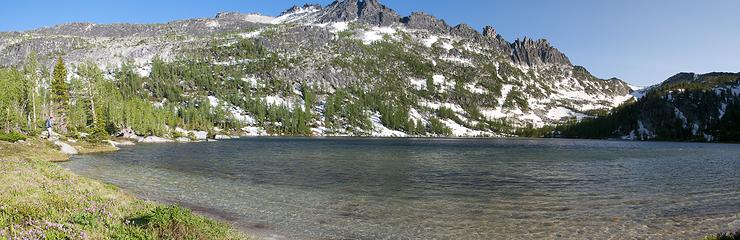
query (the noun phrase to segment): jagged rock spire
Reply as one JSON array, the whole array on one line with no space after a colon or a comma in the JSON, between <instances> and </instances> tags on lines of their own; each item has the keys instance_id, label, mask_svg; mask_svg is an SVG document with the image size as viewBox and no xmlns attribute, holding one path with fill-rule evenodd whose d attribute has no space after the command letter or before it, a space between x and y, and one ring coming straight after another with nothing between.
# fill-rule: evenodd
<instances>
[{"instance_id":1,"label":"jagged rock spire","mask_svg":"<svg viewBox=\"0 0 740 240\"><path fill-rule=\"evenodd\" d=\"M520 64L525 64L532 66L543 64L552 64L571 65L570 59L557 49L551 46L546 39L540 39L535 41L526 37L522 40L517 39L514 43L511 44L512 51L512 60Z\"/></svg>"},{"instance_id":2,"label":"jagged rock spire","mask_svg":"<svg viewBox=\"0 0 740 240\"><path fill-rule=\"evenodd\" d=\"M391 25L400 21L400 16L393 10L381 4L376 0L338 0L326 7L325 12L319 20L320 23L334 22L351 21L356 20L367 24L385 26Z\"/></svg>"}]
</instances>

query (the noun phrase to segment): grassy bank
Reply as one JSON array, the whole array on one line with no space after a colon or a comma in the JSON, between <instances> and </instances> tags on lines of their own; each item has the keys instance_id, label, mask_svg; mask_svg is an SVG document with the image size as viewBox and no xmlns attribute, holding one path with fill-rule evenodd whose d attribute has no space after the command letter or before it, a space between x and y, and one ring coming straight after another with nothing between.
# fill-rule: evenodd
<instances>
[{"instance_id":1,"label":"grassy bank","mask_svg":"<svg viewBox=\"0 0 740 240\"><path fill-rule=\"evenodd\" d=\"M227 225L193 214L190 210L175 206L167 206L138 199L111 185L76 175L58 166L50 161L62 161L69 158L44 141L32 139L24 143L14 143L0 142L0 239L243 239L247 238ZM95 149L95 145L87 145L87 149ZM100 150L111 149L100 145Z\"/></svg>"},{"instance_id":2,"label":"grassy bank","mask_svg":"<svg viewBox=\"0 0 740 240\"><path fill-rule=\"evenodd\" d=\"M740 240L740 230L737 231L728 233L721 233L714 236L711 236L704 239L706 240Z\"/></svg>"}]
</instances>

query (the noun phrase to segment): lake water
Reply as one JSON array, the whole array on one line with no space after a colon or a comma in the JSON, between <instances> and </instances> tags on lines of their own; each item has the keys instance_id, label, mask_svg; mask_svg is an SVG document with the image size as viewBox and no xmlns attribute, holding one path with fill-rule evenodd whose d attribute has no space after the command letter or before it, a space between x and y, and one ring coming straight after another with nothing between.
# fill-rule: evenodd
<instances>
[{"instance_id":1,"label":"lake water","mask_svg":"<svg viewBox=\"0 0 740 240\"><path fill-rule=\"evenodd\" d=\"M695 239L717 232L740 228L740 145L684 143L601 141L546 139L378 139L356 138L246 138L203 143L173 144L142 144L109 154L75 156L72 161L60 165L77 173L117 185L144 198L177 203L218 216L247 231L278 239L528 239L551 238L594 239L617 238Z\"/></svg>"}]
</instances>

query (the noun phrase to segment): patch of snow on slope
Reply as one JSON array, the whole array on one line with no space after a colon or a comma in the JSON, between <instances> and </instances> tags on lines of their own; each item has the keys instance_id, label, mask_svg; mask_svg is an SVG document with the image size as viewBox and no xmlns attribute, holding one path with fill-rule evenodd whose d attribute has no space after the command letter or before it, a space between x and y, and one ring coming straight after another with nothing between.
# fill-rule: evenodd
<instances>
[{"instance_id":1,"label":"patch of snow on slope","mask_svg":"<svg viewBox=\"0 0 740 240\"><path fill-rule=\"evenodd\" d=\"M344 31L348 29L349 27L349 26L348 22L336 22L331 24L331 30L329 30L333 33L336 33Z\"/></svg>"},{"instance_id":2,"label":"patch of snow on slope","mask_svg":"<svg viewBox=\"0 0 740 240\"><path fill-rule=\"evenodd\" d=\"M465 85L465 88L472 93L479 94L484 94L488 91L487 90L479 86L474 83L469 83Z\"/></svg>"},{"instance_id":3,"label":"patch of snow on slope","mask_svg":"<svg viewBox=\"0 0 740 240\"><path fill-rule=\"evenodd\" d=\"M740 86L735 86L731 88L732 94L733 96L737 96L740 95Z\"/></svg>"},{"instance_id":4,"label":"patch of snow on slope","mask_svg":"<svg viewBox=\"0 0 740 240\"><path fill-rule=\"evenodd\" d=\"M694 123L692 127L692 134L696 136L697 135L699 134L700 127L698 123Z\"/></svg>"},{"instance_id":5,"label":"patch of snow on slope","mask_svg":"<svg viewBox=\"0 0 740 240\"><path fill-rule=\"evenodd\" d=\"M718 108L719 113L719 117L720 119L725 115L727 107L727 103L722 103L719 109Z\"/></svg>"},{"instance_id":6,"label":"patch of snow on slope","mask_svg":"<svg viewBox=\"0 0 740 240\"><path fill-rule=\"evenodd\" d=\"M416 109L412 107L409 111L409 116L411 120L418 121L422 121L422 123L428 123L428 122Z\"/></svg>"},{"instance_id":7,"label":"patch of snow on slope","mask_svg":"<svg viewBox=\"0 0 740 240\"><path fill-rule=\"evenodd\" d=\"M674 112L677 118L681 119L683 124L683 127L686 128L688 123L688 121L684 114L678 109L679 108L674 107Z\"/></svg>"},{"instance_id":8,"label":"patch of snow on slope","mask_svg":"<svg viewBox=\"0 0 740 240\"><path fill-rule=\"evenodd\" d=\"M307 17L308 16L319 11L320 11L320 9L312 6L310 7L300 8L299 10L291 13L285 14L282 15L276 18L271 21L272 24L277 24L294 22Z\"/></svg>"},{"instance_id":9,"label":"patch of snow on slope","mask_svg":"<svg viewBox=\"0 0 740 240\"><path fill-rule=\"evenodd\" d=\"M256 31L248 32L239 34L241 37L246 39L258 37L262 32L262 30L258 30Z\"/></svg>"},{"instance_id":10,"label":"patch of snow on slope","mask_svg":"<svg viewBox=\"0 0 740 240\"><path fill-rule=\"evenodd\" d=\"M646 128L641 120L638 120L638 123L639 127L637 130L638 133L642 136L643 140L647 137L648 139L654 137L654 135L650 130Z\"/></svg>"},{"instance_id":11,"label":"patch of snow on slope","mask_svg":"<svg viewBox=\"0 0 740 240\"><path fill-rule=\"evenodd\" d=\"M505 113L500 109L480 109L480 113L487 119L490 120L494 120L504 118L508 116L506 113Z\"/></svg>"},{"instance_id":12,"label":"patch of snow on slope","mask_svg":"<svg viewBox=\"0 0 740 240\"><path fill-rule=\"evenodd\" d=\"M552 120L562 120L563 118L576 116L576 113L569 109L564 107L558 107L550 109L546 115L546 117Z\"/></svg>"},{"instance_id":13,"label":"patch of snow on slope","mask_svg":"<svg viewBox=\"0 0 740 240\"><path fill-rule=\"evenodd\" d=\"M385 35L392 35L396 33L396 29L389 27L373 27L371 30L364 32L362 36L362 40L364 44L370 44L374 42L379 41L383 39Z\"/></svg>"},{"instance_id":14,"label":"patch of snow on slope","mask_svg":"<svg viewBox=\"0 0 740 240\"><path fill-rule=\"evenodd\" d=\"M263 23L268 24L272 23L273 20L274 22L275 17L262 15L258 14L246 14L243 19L246 21L250 22L259 23Z\"/></svg>"},{"instance_id":15,"label":"patch of snow on slope","mask_svg":"<svg viewBox=\"0 0 740 240\"><path fill-rule=\"evenodd\" d=\"M448 51L449 51L455 48L454 47L449 41L448 41L444 41L441 46L444 49Z\"/></svg>"},{"instance_id":16,"label":"patch of snow on slope","mask_svg":"<svg viewBox=\"0 0 740 240\"><path fill-rule=\"evenodd\" d=\"M258 79L254 76L248 76L246 77L241 79L244 81L250 84L251 87L257 87L258 85Z\"/></svg>"},{"instance_id":17,"label":"patch of snow on slope","mask_svg":"<svg viewBox=\"0 0 740 240\"><path fill-rule=\"evenodd\" d=\"M450 119L441 120L441 122L447 126L451 131L453 136L462 137L484 136L491 135L488 133L484 132L467 128Z\"/></svg>"},{"instance_id":18,"label":"patch of snow on slope","mask_svg":"<svg viewBox=\"0 0 740 240\"><path fill-rule=\"evenodd\" d=\"M523 120L526 122L530 123L535 127L543 127L545 124L541 117L538 116L532 112L531 111L525 112L518 108L515 109L510 111L508 111L512 114L517 115L516 119Z\"/></svg>"},{"instance_id":19,"label":"patch of snow on slope","mask_svg":"<svg viewBox=\"0 0 740 240\"><path fill-rule=\"evenodd\" d=\"M214 96L208 96L208 99L211 107L214 108L218 106L219 106L219 99Z\"/></svg>"},{"instance_id":20,"label":"patch of snow on slope","mask_svg":"<svg viewBox=\"0 0 740 240\"><path fill-rule=\"evenodd\" d=\"M264 97L263 99L267 105L271 105L284 106L291 107L291 105L287 100L282 97L278 96L266 96L268 97Z\"/></svg>"},{"instance_id":21,"label":"patch of snow on slope","mask_svg":"<svg viewBox=\"0 0 740 240\"><path fill-rule=\"evenodd\" d=\"M378 113L376 113L371 116L371 121L373 125L373 136L392 137L403 137L408 136L404 133L399 131L389 129L382 124L381 117Z\"/></svg>"},{"instance_id":22,"label":"patch of snow on slope","mask_svg":"<svg viewBox=\"0 0 740 240\"><path fill-rule=\"evenodd\" d=\"M149 64L145 64L147 65L140 66L135 69L137 74L140 76L145 77L149 77L149 76L151 73L151 65Z\"/></svg>"},{"instance_id":23,"label":"patch of snow on slope","mask_svg":"<svg viewBox=\"0 0 740 240\"><path fill-rule=\"evenodd\" d=\"M455 84L453 81L449 81L444 75L440 75L438 74L432 76L433 84L437 87L437 91L441 93L443 93L450 89L454 89ZM425 81L425 85L426 87L426 83Z\"/></svg>"},{"instance_id":24,"label":"patch of snow on slope","mask_svg":"<svg viewBox=\"0 0 740 240\"><path fill-rule=\"evenodd\" d=\"M612 99L611 104L612 102L612 107L616 107L620 105L625 102L629 101L631 99L635 98L633 95L629 94L622 96L617 96Z\"/></svg>"},{"instance_id":25,"label":"patch of snow on slope","mask_svg":"<svg viewBox=\"0 0 740 240\"><path fill-rule=\"evenodd\" d=\"M472 61L469 59L462 58L458 57L451 57L448 56L444 57L440 57L440 59L451 62L454 62L466 65L473 65Z\"/></svg>"},{"instance_id":26,"label":"patch of snow on slope","mask_svg":"<svg viewBox=\"0 0 740 240\"><path fill-rule=\"evenodd\" d=\"M513 85L507 84L506 84L502 86L501 91L501 95L497 101L498 101L498 109L503 109L503 106L508 96L509 92L513 89Z\"/></svg>"},{"instance_id":27,"label":"patch of snow on slope","mask_svg":"<svg viewBox=\"0 0 740 240\"><path fill-rule=\"evenodd\" d=\"M436 43L439 39L439 37L434 35L433 35L428 38L422 40L422 42L426 47L431 48L435 42Z\"/></svg>"},{"instance_id":28,"label":"patch of snow on slope","mask_svg":"<svg viewBox=\"0 0 740 240\"><path fill-rule=\"evenodd\" d=\"M421 90L426 89L426 80L422 79L419 79L409 78L411 86L415 88L417 90Z\"/></svg>"},{"instance_id":29,"label":"patch of snow on slope","mask_svg":"<svg viewBox=\"0 0 740 240\"><path fill-rule=\"evenodd\" d=\"M451 110L454 112L459 113L463 113L465 112L463 108L459 105L451 103L446 102L442 103L438 102L434 102L420 101L419 104L421 106L436 110L437 110L443 107Z\"/></svg>"},{"instance_id":30,"label":"patch of snow on slope","mask_svg":"<svg viewBox=\"0 0 740 240\"><path fill-rule=\"evenodd\" d=\"M244 110L242 108L235 106L230 106L229 111L234 118L240 122L250 125L252 125L256 124L256 120Z\"/></svg>"},{"instance_id":31,"label":"patch of snow on slope","mask_svg":"<svg viewBox=\"0 0 740 240\"><path fill-rule=\"evenodd\" d=\"M227 61L213 62L214 65L231 66L233 66L239 64L243 64L248 63L254 61L253 59L241 59L237 60L231 60Z\"/></svg>"}]
</instances>

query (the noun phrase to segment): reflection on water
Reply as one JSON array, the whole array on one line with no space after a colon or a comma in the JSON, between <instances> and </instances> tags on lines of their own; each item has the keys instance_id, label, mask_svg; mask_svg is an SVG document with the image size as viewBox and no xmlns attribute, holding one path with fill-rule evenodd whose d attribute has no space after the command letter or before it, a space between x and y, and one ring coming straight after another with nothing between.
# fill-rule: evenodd
<instances>
[{"instance_id":1,"label":"reflection on water","mask_svg":"<svg viewBox=\"0 0 740 240\"><path fill-rule=\"evenodd\" d=\"M236 140L191 144L143 144L110 154L81 156L61 165L78 173L118 185L146 198L182 203L197 209L208 209L235 221L238 226L261 229L260 233L273 233L287 239L439 239L606 238L697 238L708 234L740 227L740 145L674 143L645 143L608 141L501 139L406 139L310 138L248 138Z\"/></svg>"}]
</instances>

